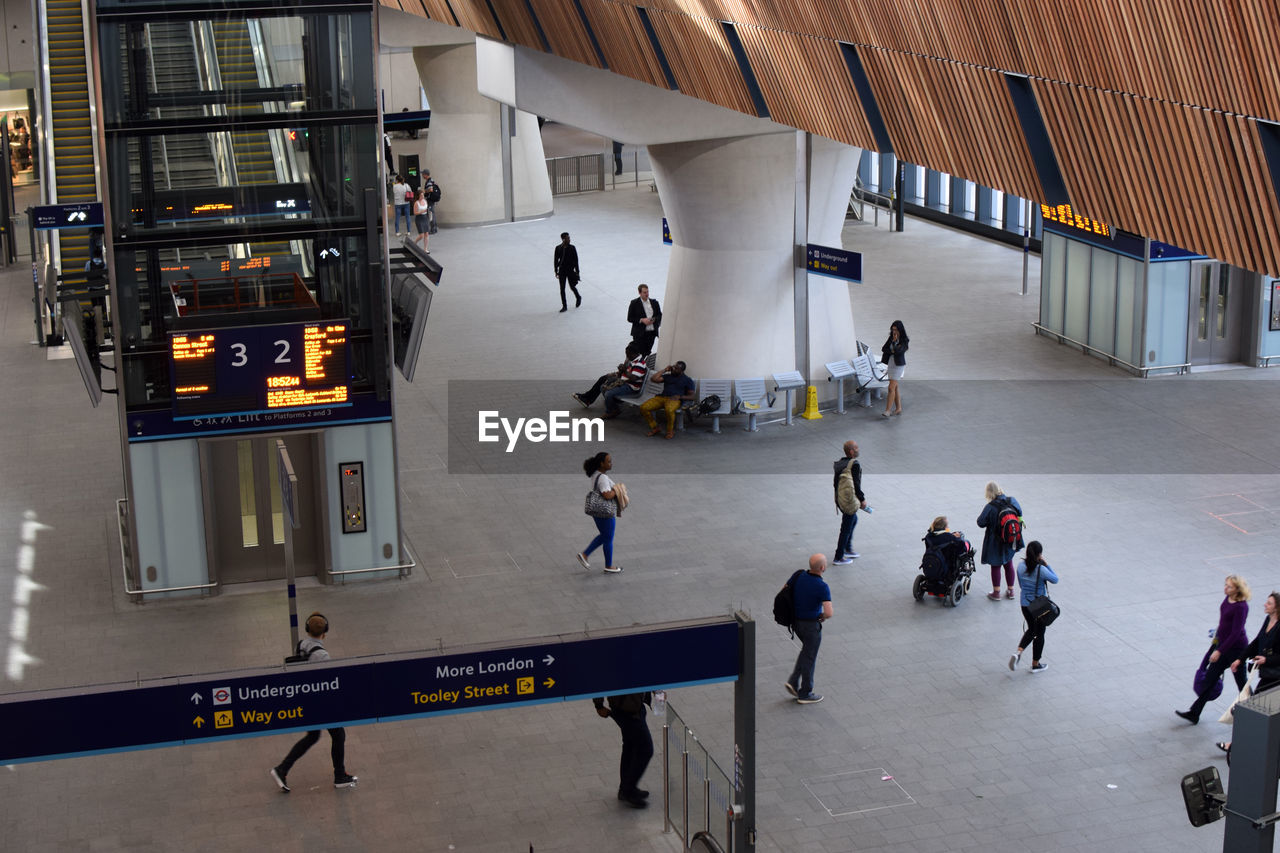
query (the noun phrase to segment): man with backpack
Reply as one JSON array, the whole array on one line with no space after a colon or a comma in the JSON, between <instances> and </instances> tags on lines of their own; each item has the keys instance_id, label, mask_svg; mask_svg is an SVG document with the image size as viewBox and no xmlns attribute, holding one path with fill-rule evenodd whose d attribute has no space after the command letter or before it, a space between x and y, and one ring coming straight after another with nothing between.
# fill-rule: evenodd
<instances>
[{"instance_id":1,"label":"man with backpack","mask_svg":"<svg viewBox=\"0 0 1280 853\"><path fill-rule=\"evenodd\" d=\"M306 619L305 628L308 636L299 640L295 653L286 662L316 662L332 659L321 642L325 637L330 625L323 614L314 612ZM291 789L287 783L287 775L294 763L320 739L320 730L313 730L307 732L293 747L281 763L270 770L270 774L282 792L288 793ZM331 740L331 756L333 767L335 788L355 787L358 778L348 774L345 769L345 729L339 727L328 729Z\"/></svg>"},{"instance_id":2,"label":"man with backpack","mask_svg":"<svg viewBox=\"0 0 1280 853\"><path fill-rule=\"evenodd\" d=\"M865 496L861 487L862 468L857 460L859 449L855 441L851 440L844 443L844 455L833 463L835 503L841 514L841 523L838 541L832 565L847 565L860 556L852 550L852 536L857 523L857 511L865 506Z\"/></svg>"},{"instance_id":3,"label":"man with backpack","mask_svg":"<svg viewBox=\"0 0 1280 853\"><path fill-rule=\"evenodd\" d=\"M830 588L822 578L828 564L824 554L815 554L810 557L808 571L796 571L784 588L791 587L794 617L792 628L803 644L794 668L784 685L786 690L800 704L814 704L822 701L824 697L813 690L817 654L821 643L822 623L833 616Z\"/></svg>"},{"instance_id":4,"label":"man with backpack","mask_svg":"<svg viewBox=\"0 0 1280 853\"><path fill-rule=\"evenodd\" d=\"M990 566L993 589L988 598L992 600L1000 600L1000 577L1002 568L1005 578L1006 591L1004 598L1015 599L1013 558L1024 546L1022 535L1023 523L1021 506L1012 496L1006 495L996 482L988 482L984 491L988 502L980 514L976 522L978 526L985 529L981 559L982 564Z\"/></svg>"},{"instance_id":5,"label":"man with backpack","mask_svg":"<svg viewBox=\"0 0 1280 853\"><path fill-rule=\"evenodd\" d=\"M428 234L436 234L438 229L436 221L435 206L443 196L440 186L432 178L429 170L423 169L422 174L424 181L422 189L422 193L428 204Z\"/></svg>"}]
</instances>

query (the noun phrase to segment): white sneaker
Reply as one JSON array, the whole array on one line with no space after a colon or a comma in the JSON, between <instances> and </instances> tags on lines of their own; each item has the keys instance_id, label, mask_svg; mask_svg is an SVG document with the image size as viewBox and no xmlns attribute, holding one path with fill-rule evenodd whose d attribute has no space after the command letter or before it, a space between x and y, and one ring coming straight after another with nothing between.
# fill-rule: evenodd
<instances>
[{"instance_id":1,"label":"white sneaker","mask_svg":"<svg viewBox=\"0 0 1280 853\"><path fill-rule=\"evenodd\" d=\"M576 558L579 563L582 567L586 569L591 569L590 565L586 557L581 553L576 554Z\"/></svg>"},{"instance_id":2,"label":"white sneaker","mask_svg":"<svg viewBox=\"0 0 1280 853\"><path fill-rule=\"evenodd\" d=\"M1017 668L1020 661L1021 654L1020 652L1010 656L1008 666L1011 671L1016 671Z\"/></svg>"},{"instance_id":3,"label":"white sneaker","mask_svg":"<svg viewBox=\"0 0 1280 853\"><path fill-rule=\"evenodd\" d=\"M619 573L623 571L623 568L620 566L614 566L610 567L606 567L602 570L606 573Z\"/></svg>"}]
</instances>

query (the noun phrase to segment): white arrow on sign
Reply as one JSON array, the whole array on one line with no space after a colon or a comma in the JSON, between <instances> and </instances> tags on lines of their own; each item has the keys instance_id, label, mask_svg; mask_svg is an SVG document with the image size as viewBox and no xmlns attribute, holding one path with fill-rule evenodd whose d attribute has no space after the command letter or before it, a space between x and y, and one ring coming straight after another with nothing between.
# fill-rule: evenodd
<instances>
[{"instance_id":1,"label":"white arrow on sign","mask_svg":"<svg viewBox=\"0 0 1280 853\"><path fill-rule=\"evenodd\" d=\"M68 217L68 221L72 222L79 221L83 221L87 220L87 213L83 211L77 211L69 214Z\"/></svg>"},{"instance_id":2,"label":"white arrow on sign","mask_svg":"<svg viewBox=\"0 0 1280 853\"><path fill-rule=\"evenodd\" d=\"M192 694L191 699L192 702L198 705L202 699L202 698L198 692Z\"/></svg>"},{"instance_id":3,"label":"white arrow on sign","mask_svg":"<svg viewBox=\"0 0 1280 853\"><path fill-rule=\"evenodd\" d=\"M555 661L554 657L549 654L542 660L545 665L551 665Z\"/></svg>"}]
</instances>

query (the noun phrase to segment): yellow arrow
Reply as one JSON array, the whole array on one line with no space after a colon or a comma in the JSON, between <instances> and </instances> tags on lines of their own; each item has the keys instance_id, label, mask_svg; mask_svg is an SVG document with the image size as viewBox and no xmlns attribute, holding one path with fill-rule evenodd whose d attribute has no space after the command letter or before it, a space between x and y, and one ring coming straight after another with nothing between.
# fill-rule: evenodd
<instances>
[{"instance_id":1,"label":"yellow arrow","mask_svg":"<svg viewBox=\"0 0 1280 853\"><path fill-rule=\"evenodd\" d=\"M553 678L546 678L543 683L545 687L550 688L554 686L555 682Z\"/></svg>"},{"instance_id":2,"label":"yellow arrow","mask_svg":"<svg viewBox=\"0 0 1280 853\"><path fill-rule=\"evenodd\" d=\"M193 724L200 728L204 725L205 721L200 715L193 719Z\"/></svg>"}]
</instances>

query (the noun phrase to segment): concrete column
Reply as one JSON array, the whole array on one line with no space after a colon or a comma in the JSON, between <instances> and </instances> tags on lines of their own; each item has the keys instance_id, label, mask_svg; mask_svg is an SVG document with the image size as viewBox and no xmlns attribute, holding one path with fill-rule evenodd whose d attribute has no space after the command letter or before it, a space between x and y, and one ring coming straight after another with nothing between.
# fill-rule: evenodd
<instances>
[{"instance_id":1,"label":"concrete column","mask_svg":"<svg viewBox=\"0 0 1280 853\"><path fill-rule=\"evenodd\" d=\"M686 360L691 376L732 379L766 375L797 368L793 308L797 168L795 134L785 133L650 145L648 150L673 241L665 296L662 334L659 340L659 363ZM814 138L808 189L811 241L839 247L844 213L857 164L858 150ZM817 365L853 354L853 328L846 283L824 279L810 288L809 306L812 362Z\"/></svg>"},{"instance_id":2,"label":"concrete column","mask_svg":"<svg viewBox=\"0 0 1280 853\"><path fill-rule=\"evenodd\" d=\"M436 212L441 225L474 225L505 221L508 192L515 220L547 216L552 210L552 199L540 133L535 116L516 110L510 143L511 186L504 185L501 105L477 92L476 47L474 42L415 47L412 54L432 111L424 165L440 183L444 194Z\"/></svg>"}]
</instances>

